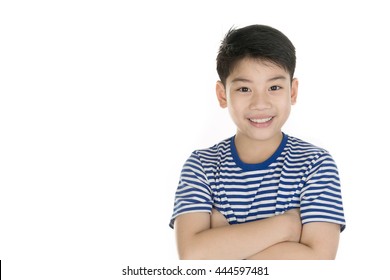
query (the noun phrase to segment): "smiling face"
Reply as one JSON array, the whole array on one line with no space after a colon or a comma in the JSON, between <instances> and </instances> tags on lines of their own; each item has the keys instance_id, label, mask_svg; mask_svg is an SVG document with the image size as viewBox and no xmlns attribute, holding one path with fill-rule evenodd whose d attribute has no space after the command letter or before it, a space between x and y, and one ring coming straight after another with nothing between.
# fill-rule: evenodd
<instances>
[{"instance_id":1,"label":"smiling face","mask_svg":"<svg viewBox=\"0 0 390 280\"><path fill-rule=\"evenodd\" d=\"M282 136L281 128L288 118L292 104L295 104L297 96L298 82L296 79L291 80L289 73L282 68L272 63L257 59L249 58L245 58L239 61L226 80L225 86L218 81L216 91L221 108L228 108L230 114L237 128L236 141L250 142L257 141L270 144L280 143Z\"/></svg>"}]
</instances>

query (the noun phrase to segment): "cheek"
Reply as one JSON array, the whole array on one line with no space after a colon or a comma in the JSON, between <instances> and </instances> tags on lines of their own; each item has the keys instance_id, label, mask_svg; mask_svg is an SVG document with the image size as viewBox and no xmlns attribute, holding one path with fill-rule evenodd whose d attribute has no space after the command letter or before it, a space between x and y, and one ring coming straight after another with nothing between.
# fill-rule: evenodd
<instances>
[{"instance_id":1,"label":"cheek","mask_svg":"<svg viewBox=\"0 0 390 280\"><path fill-rule=\"evenodd\" d=\"M279 108L280 112L281 113L287 117L289 116L291 109L291 101L289 100L285 100L284 102L280 103L280 104Z\"/></svg>"},{"instance_id":2,"label":"cheek","mask_svg":"<svg viewBox=\"0 0 390 280\"><path fill-rule=\"evenodd\" d=\"M229 113L233 119L236 119L239 114L239 111L237 107L235 106L229 105L228 107Z\"/></svg>"},{"instance_id":3,"label":"cheek","mask_svg":"<svg viewBox=\"0 0 390 280\"><path fill-rule=\"evenodd\" d=\"M231 100L229 100L228 105L228 110L231 117L236 124L241 120L245 112L244 107L245 107L244 104L237 102L231 102Z\"/></svg>"},{"instance_id":4,"label":"cheek","mask_svg":"<svg viewBox=\"0 0 390 280\"><path fill-rule=\"evenodd\" d=\"M242 103L244 102L238 102L237 100L233 99L229 99L228 104L229 112L232 114L237 114L242 113L243 109L245 106L246 105Z\"/></svg>"}]
</instances>

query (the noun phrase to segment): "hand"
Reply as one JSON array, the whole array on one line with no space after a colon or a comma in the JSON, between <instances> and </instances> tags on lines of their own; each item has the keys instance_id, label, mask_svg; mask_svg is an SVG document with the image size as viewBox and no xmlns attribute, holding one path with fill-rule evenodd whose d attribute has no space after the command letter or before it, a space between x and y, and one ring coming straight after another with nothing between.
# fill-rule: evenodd
<instances>
[{"instance_id":1,"label":"hand","mask_svg":"<svg viewBox=\"0 0 390 280\"><path fill-rule=\"evenodd\" d=\"M211 228L215 228L229 225L228 221L227 220L224 216L223 214L222 214L214 208L212 208L211 219Z\"/></svg>"}]
</instances>

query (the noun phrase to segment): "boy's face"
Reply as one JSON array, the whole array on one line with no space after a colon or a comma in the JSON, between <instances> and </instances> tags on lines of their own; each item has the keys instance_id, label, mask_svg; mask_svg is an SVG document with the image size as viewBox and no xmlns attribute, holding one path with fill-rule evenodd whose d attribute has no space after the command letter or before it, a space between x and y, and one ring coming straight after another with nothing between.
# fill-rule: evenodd
<instances>
[{"instance_id":1,"label":"boy's face","mask_svg":"<svg viewBox=\"0 0 390 280\"><path fill-rule=\"evenodd\" d=\"M237 127L237 133L236 137L264 141L273 140L277 141L281 139L281 129L288 118L291 107L296 102L298 86L298 82L295 78L292 82L289 73L282 68L272 63L250 58L245 58L238 62L235 68L226 80L225 88L222 83L218 81L216 91L221 108L227 107L232 118Z\"/></svg>"}]
</instances>

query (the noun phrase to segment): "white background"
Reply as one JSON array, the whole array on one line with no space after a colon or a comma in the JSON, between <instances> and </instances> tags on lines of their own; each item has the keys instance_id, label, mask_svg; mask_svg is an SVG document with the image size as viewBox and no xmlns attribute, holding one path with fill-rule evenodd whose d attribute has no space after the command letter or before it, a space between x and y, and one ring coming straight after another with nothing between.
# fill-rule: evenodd
<instances>
[{"instance_id":1,"label":"white background","mask_svg":"<svg viewBox=\"0 0 390 280\"><path fill-rule=\"evenodd\" d=\"M219 108L214 91L216 79L215 60L220 41L232 25L239 27L256 23L271 25L287 35L297 48L297 64L296 75L300 81L299 99L283 131L328 149L334 157L340 170L347 226L341 237L335 275L372 275L385 269L382 254L389 251L387 218L388 174L388 156L386 134L389 118L389 101L388 78L390 62L388 32L389 21L385 1L99 1L1 1L0 8L0 256L4 279L120 279L121 268L135 263L152 266L164 262L177 262L173 230L168 227L181 166L194 149L208 147L234 134L235 130L227 111Z\"/></svg>"}]
</instances>

